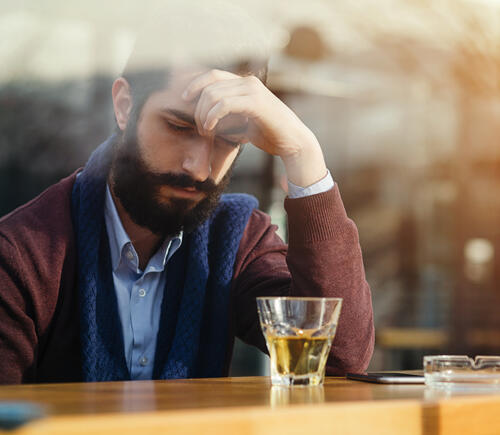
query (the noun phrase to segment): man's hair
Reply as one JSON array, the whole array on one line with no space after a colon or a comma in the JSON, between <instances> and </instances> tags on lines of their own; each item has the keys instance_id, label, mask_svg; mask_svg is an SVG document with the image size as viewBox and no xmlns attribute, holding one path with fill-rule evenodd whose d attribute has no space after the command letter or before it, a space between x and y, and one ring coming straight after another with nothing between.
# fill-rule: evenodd
<instances>
[{"instance_id":1,"label":"man's hair","mask_svg":"<svg viewBox=\"0 0 500 435\"><path fill-rule=\"evenodd\" d=\"M170 74L170 70L166 68L164 69L157 69L133 71L124 70L121 76L126 79L129 84L133 103L133 109L136 114L139 114L143 106L151 94L164 89L168 84ZM261 80L265 85L267 78L267 61L263 61L259 66L252 62L242 62L236 65L230 65L208 67L206 68L222 69L242 76L253 75Z\"/></svg>"},{"instance_id":2,"label":"man's hair","mask_svg":"<svg viewBox=\"0 0 500 435\"><path fill-rule=\"evenodd\" d=\"M164 1L159 2L159 7L153 8L151 18L147 19L143 27L138 33L133 50L121 75L130 85L134 111L138 114L151 94L166 87L172 70L177 66L199 66L209 69L220 69L229 71L239 75L254 75L265 83L267 78L267 61L269 54L268 44L264 38L265 32L246 11L231 4L219 1L201 2L190 0L170 1L165 5Z\"/></svg>"}]
</instances>

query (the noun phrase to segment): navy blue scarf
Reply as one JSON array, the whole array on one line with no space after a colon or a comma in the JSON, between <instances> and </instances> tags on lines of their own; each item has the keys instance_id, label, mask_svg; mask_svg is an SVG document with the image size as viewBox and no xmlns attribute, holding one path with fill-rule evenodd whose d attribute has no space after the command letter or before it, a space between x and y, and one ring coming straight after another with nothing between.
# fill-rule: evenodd
<instances>
[{"instance_id":1,"label":"navy blue scarf","mask_svg":"<svg viewBox=\"0 0 500 435\"><path fill-rule=\"evenodd\" d=\"M167 282L163 297L153 374L154 379L204 377L215 377L223 375L228 341L229 297L235 258L244 229L253 210L257 205L256 199L247 195L222 195L218 206L210 218L190 234L186 235L181 247L172 257L167 265ZM131 377L125 361L123 338L113 281L109 247L104 218L105 187L111 164L113 143L116 138L111 137L94 151L84 169L75 182L72 194L72 212L76 235L78 254L78 281L80 304L80 329L83 381L127 380Z\"/></svg>"}]
</instances>

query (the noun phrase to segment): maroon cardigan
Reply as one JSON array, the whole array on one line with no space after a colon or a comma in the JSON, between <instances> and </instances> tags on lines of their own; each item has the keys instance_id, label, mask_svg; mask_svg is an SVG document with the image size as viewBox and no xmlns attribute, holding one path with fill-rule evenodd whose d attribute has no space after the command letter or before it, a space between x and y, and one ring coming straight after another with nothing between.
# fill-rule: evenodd
<instances>
[{"instance_id":1,"label":"maroon cardigan","mask_svg":"<svg viewBox=\"0 0 500 435\"><path fill-rule=\"evenodd\" d=\"M333 190L304 198L285 200L285 208L288 214L289 234L288 248L275 233L276 227L271 224L269 216L257 210L252 213L243 235L236 258L230 305L229 331L225 370L228 374L235 336L266 351L265 344L258 321L255 298L261 295L288 295L342 297L344 301L337 332L327 364L327 374L341 375L347 372L363 372L367 367L373 351L374 333L370 290L365 278L357 230L354 224L346 215L337 186ZM76 248L71 216L71 193L75 177L75 173L49 188L36 198L0 219L0 383L68 382L81 380L80 346L78 317Z\"/></svg>"}]
</instances>

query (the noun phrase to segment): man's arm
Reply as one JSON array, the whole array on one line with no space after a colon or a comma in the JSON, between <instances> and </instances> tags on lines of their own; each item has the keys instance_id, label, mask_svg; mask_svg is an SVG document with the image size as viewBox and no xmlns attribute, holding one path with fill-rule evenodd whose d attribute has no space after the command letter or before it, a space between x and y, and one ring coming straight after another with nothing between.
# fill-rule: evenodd
<instances>
[{"instance_id":1,"label":"man's arm","mask_svg":"<svg viewBox=\"0 0 500 435\"><path fill-rule=\"evenodd\" d=\"M344 298L337 332L327 364L327 373L331 375L349 372L362 372L367 368L373 351L374 331L370 290L365 278L357 231L355 225L346 215L337 186L327 192L298 199L286 199L285 207L288 214L289 240L288 253L285 245L275 233L276 227L270 224L270 217L261 212L255 212L250 219L240 246L235 267L235 278L233 290L234 323L236 335L248 343L255 345L265 352L265 344L257 317L255 297L266 295L279 295L337 297Z\"/></svg>"},{"instance_id":2,"label":"man's arm","mask_svg":"<svg viewBox=\"0 0 500 435\"><path fill-rule=\"evenodd\" d=\"M356 226L347 218L337 186L326 192L306 197L286 200L285 205L288 215L290 243L287 255L283 243L276 235L267 218L252 216L240 245L243 257L236 260L235 281L236 330L246 340L262 347L263 339L256 321L255 296L281 294L342 297L344 301L336 339L329 361L329 373L357 372L366 369L373 350L373 324L370 291L366 282ZM266 152L282 159L289 182L300 188L306 188L319 182L328 174L320 145L316 137L289 108L266 88L262 82L253 76L241 77L226 71L211 70L196 77L187 87L182 97L188 102L197 99L195 119L200 135L216 134L218 123L230 114L247 120L245 140Z\"/></svg>"},{"instance_id":3,"label":"man's arm","mask_svg":"<svg viewBox=\"0 0 500 435\"><path fill-rule=\"evenodd\" d=\"M78 323L75 278L76 253L74 247L69 201L75 173L47 189L37 197L0 220L0 384L30 382L76 381L80 379Z\"/></svg>"},{"instance_id":4,"label":"man's arm","mask_svg":"<svg viewBox=\"0 0 500 435\"><path fill-rule=\"evenodd\" d=\"M17 384L32 378L34 374L36 356L35 351L38 342L35 324L29 313L33 314L33 306L26 282L27 274L24 273L17 248L10 243L4 236L0 234L0 317L1 321L0 334L1 365L0 376L0 384Z\"/></svg>"}]
</instances>

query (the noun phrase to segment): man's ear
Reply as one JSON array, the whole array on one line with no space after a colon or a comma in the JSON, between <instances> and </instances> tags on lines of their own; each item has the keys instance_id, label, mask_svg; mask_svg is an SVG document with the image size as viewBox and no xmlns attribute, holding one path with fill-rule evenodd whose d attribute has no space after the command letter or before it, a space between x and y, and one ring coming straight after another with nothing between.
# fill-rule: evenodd
<instances>
[{"instance_id":1,"label":"man's ear","mask_svg":"<svg viewBox=\"0 0 500 435\"><path fill-rule=\"evenodd\" d=\"M114 81L112 88L112 96L115 115L116 121L119 128L123 131L127 124L132 107L132 97L130 91L130 86L126 79L121 77Z\"/></svg>"}]
</instances>

